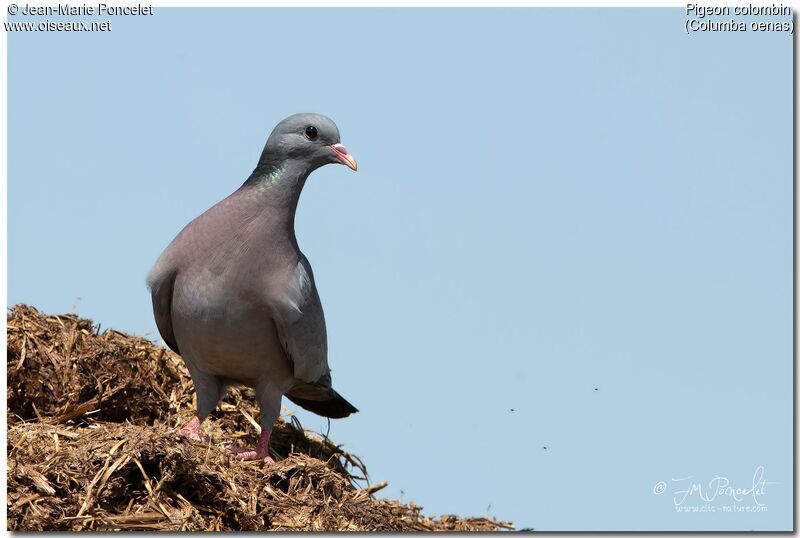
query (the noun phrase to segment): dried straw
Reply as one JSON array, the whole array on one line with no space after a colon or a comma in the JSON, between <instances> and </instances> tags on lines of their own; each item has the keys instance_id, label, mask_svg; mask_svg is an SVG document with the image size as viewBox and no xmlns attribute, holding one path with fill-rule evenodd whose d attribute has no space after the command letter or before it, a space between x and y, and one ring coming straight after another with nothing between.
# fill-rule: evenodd
<instances>
[{"instance_id":1,"label":"dried straw","mask_svg":"<svg viewBox=\"0 0 800 538\"><path fill-rule=\"evenodd\" d=\"M358 457L346 452L327 438L304 429L294 417L277 423L271 440L276 464L237 461L220 443L233 438L244 444L256 444L257 429L253 423L257 414L250 389L233 389L205 427L212 441L202 444L175 435L175 428L192 415L193 390L181 358L147 340L109 329L100 334L90 321L72 315L48 316L25 304L11 308L8 320L8 493L8 529L14 531L55 530L229 530L388 531L421 530L490 531L513 529L512 524L483 518L425 517L418 506L373 497L387 482L369 485L366 468Z\"/></svg>"}]
</instances>

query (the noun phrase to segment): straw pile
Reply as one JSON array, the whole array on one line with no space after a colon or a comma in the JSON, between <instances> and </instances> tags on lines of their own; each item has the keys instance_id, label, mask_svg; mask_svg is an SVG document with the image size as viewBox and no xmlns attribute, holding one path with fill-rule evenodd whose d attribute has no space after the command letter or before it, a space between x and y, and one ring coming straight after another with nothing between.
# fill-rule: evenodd
<instances>
[{"instance_id":1,"label":"straw pile","mask_svg":"<svg viewBox=\"0 0 800 538\"><path fill-rule=\"evenodd\" d=\"M205 444L174 436L174 430L192 416L193 387L180 357L145 339L110 330L101 333L91 322L73 315L47 316L28 306L16 305L8 315L7 399L8 437L8 529L14 531L55 530L300 530L323 531L350 530L429 530L490 531L514 528L508 523L481 518L425 517L418 506L373 497L386 483L369 486L364 463L323 436L303 429L294 416L278 423L271 439L276 465L238 461L219 443L233 439L239 444L256 445L258 412L249 389L233 389L203 428L210 438Z\"/></svg>"}]
</instances>

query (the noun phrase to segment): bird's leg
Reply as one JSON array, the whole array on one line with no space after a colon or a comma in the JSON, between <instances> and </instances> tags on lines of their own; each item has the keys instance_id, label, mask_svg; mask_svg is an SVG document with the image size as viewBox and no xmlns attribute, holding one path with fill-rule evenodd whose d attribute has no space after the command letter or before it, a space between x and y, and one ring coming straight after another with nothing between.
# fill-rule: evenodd
<instances>
[{"instance_id":1,"label":"bird's leg","mask_svg":"<svg viewBox=\"0 0 800 538\"><path fill-rule=\"evenodd\" d=\"M271 430L266 428L262 428L256 450L250 450L235 446L228 447L235 454L236 458L243 461L262 460L266 463L274 463L274 461L269 454L269 441Z\"/></svg>"},{"instance_id":2,"label":"bird's leg","mask_svg":"<svg viewBox=\"0 0 800 538\"><path fill-rule=\"evenodd\" d=\"M213 412L224 392L224 382L220 378L202 371L197 368L191 355L183 355L184 360L193 382L196 394L196 414L178 433L193 440L205 442L210 442L209 437L200 435L201 423Z\"/></svg>"},{"instance_id":3,"label":"bird's leg","mask_svg":"<svg viewBox=\"0 0 800 538\"><path fill-rule=\"evenodd\" d=\"M289 387L275 387L268 381L262 380L254 385L256 400L258 401L261 413L260 422L260 434L256 450L250 450L237 447L229 447L238 459L245 461L262 460L267 463L275 463L269 454L269 441L272 430L280 412L281 396Z\"/></svg>"},{"instance_id":4,"label":"bird's leg","mask_svg":"<svg viewBox=\"0 0 800 538\"><path fill-rule=\"evenodd\" d=\"M201 424L206 417L198 412L194 416L185 426L178 431L178 434L193 440L202 441L203 439L200 434Z\"/></svg>"}]
</instances>

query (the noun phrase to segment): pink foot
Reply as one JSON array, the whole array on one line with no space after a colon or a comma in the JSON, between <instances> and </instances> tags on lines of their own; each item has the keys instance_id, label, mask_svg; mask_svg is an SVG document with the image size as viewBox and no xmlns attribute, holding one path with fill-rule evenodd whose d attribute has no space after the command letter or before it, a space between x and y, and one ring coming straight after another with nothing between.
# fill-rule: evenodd
<instances>
[{"instance_id":1,"label":"pink foot","mask_svg":"<svg viewBox=\"0 0 800 538\"><path fill-rule=\"evenodd\" d=\"M204 441L204 437L200 435L200 430L201 424L205 417L198 413L182 428L178 432L178 434L197 441Z\"/></svg>"},{"instance_id":2,"label":"pink foot","mask_svg":"<svg viewBox=\"0 0 800 538\"><path fill-rule=\"evenodd\" d=\"M247 461L262 460L266 463L271 464L275 463L269 454L269 444L270 430L262 430L256 450L248 449L232 445L227 448L234 454L236 458L242 461Z\"/></svg>"}]
</instances>

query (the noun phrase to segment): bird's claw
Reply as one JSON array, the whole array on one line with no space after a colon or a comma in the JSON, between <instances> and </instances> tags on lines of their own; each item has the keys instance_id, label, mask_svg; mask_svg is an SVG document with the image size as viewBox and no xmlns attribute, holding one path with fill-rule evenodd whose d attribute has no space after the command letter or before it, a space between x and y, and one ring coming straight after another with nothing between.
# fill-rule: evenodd
<instances>
[{"instance_id":1,"label":"bird's claw","mask_svg":"<svg viewBox=\"0 0 800 538\"><path fill-rule=\"evenodd\" d=\"M193 441L196 441L204 443L210 443L211 441L210 437L205 435L201 435L197 432L183 428L177 432L177 435L184 437Z\"/></svg>"},{"instance_id":2,"label":"bird's claw","mask_svg":"<svg viewBox=\"0 0 800 538\"><path fill-rule=\"evenodd\" d=\"M258 452L260 451L245 448L234 445L228 445L228 450L233 453L235 457L241 461L251 461L262 460L268 464L273 464L276 462L267 454L262 454Z\"/></svg>"},{"instance_id":3,"label":"bird's claw","mask_svg":"<svg viewBox=\"0 0 800 538\"><path fill-rule=\"evenodd\" d=\"M269 456L263 457L255 451L249 451L234 456L241 461L252 461L263 460L264 463L271 465L276 462Z\"/></svg>"},{"instance_id":4,"label":"bird's claw","mask_svg":"<svg viewBox=\"0 0 800 538\"><path fill-rule=\"evenodd\" d=\"M198 413L185 425L177 432L177 434L188 438L195 441L208 442L209 438L200 434L201 426L204 417Z\"/></svg>"}]
</instances>

